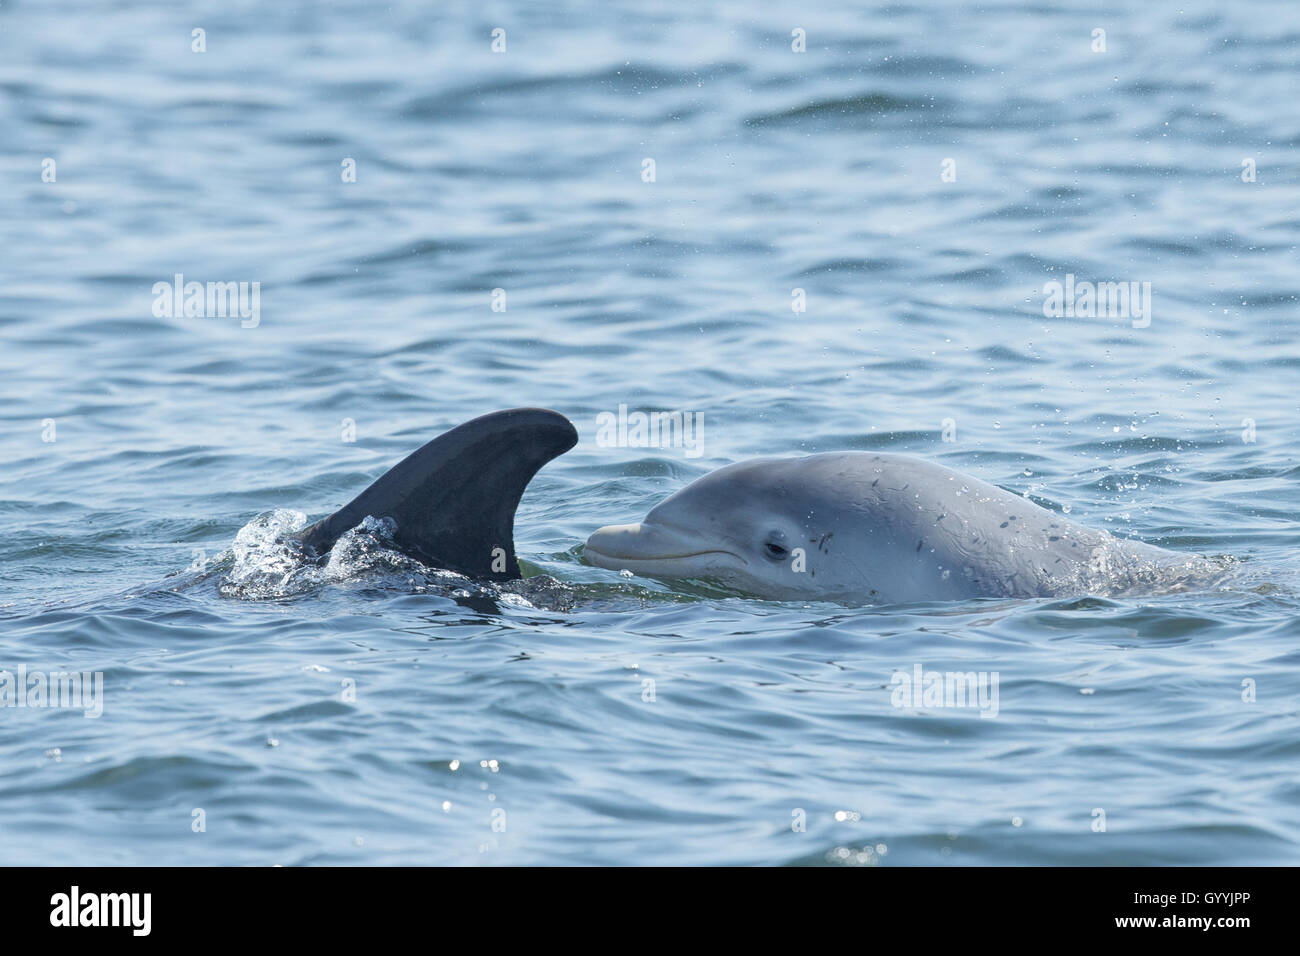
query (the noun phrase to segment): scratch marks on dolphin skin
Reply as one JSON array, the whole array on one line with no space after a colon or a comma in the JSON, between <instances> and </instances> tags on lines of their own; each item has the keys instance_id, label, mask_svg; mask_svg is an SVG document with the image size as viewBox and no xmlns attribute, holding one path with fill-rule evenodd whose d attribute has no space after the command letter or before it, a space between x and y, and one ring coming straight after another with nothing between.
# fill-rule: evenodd
<instances>
[{"instance_id":1,"label":"scratch marks on dolphin skin","mask_svg":"<svg viewBox=\"0 0 1300 956\"><path fill-rule=\"evenodd\" d=\"M813 544L818 551L828 556L830 553L829 544L834 535L834 531L829 531L822 534L820 539L810 538L810 544ZM809 567L810 576L815 577L817 572L813 569Z\"/></svg>"}]
</instances>

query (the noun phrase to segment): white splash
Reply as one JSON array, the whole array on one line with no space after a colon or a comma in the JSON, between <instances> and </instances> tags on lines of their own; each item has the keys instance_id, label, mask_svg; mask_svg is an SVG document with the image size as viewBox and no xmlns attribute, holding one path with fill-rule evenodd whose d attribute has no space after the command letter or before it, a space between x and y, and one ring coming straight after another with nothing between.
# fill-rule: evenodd
<instances>
[{"instance_id":1,"label":"white splash","mask_svg":"<svg viewBox=\"0 0 1300 956\"><path fill-rule=\"evenodd\" d=\"M222 596L255 600L274 600L298 595L336 583L417 591L431 589L456 597L485 597L508 605L527 608L534 606L525 595L544 585L525 586L523 582L508 582L516 587L508 590L475 582L453 571L431 568L395 549L392 540L396 527L392 519L367 517L356 527L341 535L325 559L317 561L294 537L308 525L303 512L281 509L259 516L240 529L227 554L231 565L218 585Z\"/></svg>"}]
</instances>

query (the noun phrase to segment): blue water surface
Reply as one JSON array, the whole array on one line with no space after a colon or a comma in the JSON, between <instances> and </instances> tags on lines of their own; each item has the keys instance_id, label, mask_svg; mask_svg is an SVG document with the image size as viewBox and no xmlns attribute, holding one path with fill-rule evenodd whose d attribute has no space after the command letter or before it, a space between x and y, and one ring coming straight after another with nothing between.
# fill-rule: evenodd
<instances>
[{"instance_id":1,"label":"blue water surface","mask_svg":"<svg viewBox=\"0 0 1300 956\"><path fill-rule=\"evenodd\" d=\"M961 3L507 2L277 4L3 0L0 30L0 670L102 673L102 716L71 707L0 707L0 864L1274 864L1300 861L1300 434L1300 6L1274 2ZM1078 598L859 608L765 602L623 576L582 564L581 543L597 526L634 520L690 479L745 456L876 448L920 455L1018 492L1092 527L1240 562L1223 588L1146 599ZM477 414L522 404L555 408L576 423L581 443L538 475L518 510L515 541L532 583L502 592L419 573L361 535L328 573L294 578L276 563L271 531L332 512L422 442ZM698 414L702 453L598 442L597 417L620 407ZM896 706L894 673L922 671L998 673L997 716L970 707ZM256 318L158 314L154 284L184 280L260 283ZM1147 315L1046 316L1045 286L1071 281L1151 283Z\"/></svg>"}]
</instances>

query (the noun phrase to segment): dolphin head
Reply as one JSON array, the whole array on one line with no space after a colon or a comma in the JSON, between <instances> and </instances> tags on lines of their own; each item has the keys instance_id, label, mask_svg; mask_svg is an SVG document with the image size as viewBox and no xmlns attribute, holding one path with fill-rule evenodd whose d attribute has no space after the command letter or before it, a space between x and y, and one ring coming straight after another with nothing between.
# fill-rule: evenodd
<instances>
[{"instance_id":1,"label":"dolphin head","mask_svg":"<svg viewBox=\"0 0 1300 956\"><path fill-rule=\"evenodd\" d=\"M603 527L591 534L583 555L591 565L656 578L706 580L743 593L780 600L827 600L862 599L870 593L872 576L889 572L874 565L872 541L862 535L873 523L862 520L870 497L860 475L842 456L833 454L796 458L758 458L726 466L699 478L652 509L641 523Z\"/></svg>"}]
</instances>

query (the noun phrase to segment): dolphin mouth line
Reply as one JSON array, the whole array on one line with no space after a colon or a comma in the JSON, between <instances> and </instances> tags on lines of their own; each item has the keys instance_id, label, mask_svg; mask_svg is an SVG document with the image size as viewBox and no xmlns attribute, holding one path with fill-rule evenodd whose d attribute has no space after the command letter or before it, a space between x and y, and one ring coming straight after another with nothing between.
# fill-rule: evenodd
<instances>
[{"instance_id":1,"label":"dolphin mouth line","mask_svg":"<svg viewBox=\"0 0 1300 956\"><path fill-rule=\"evenodd\" d=\"M740 556L730 551L719 549L708 549L699 551L670 554L663 554L632 556L612 553L588 544L584 548L584 554L593 553L603 558L613 561L624 561L636 564L673 560L697 557L713 554L724 554L737 559L743 564L749 563Z\"/></svg>"}]
</instances>

